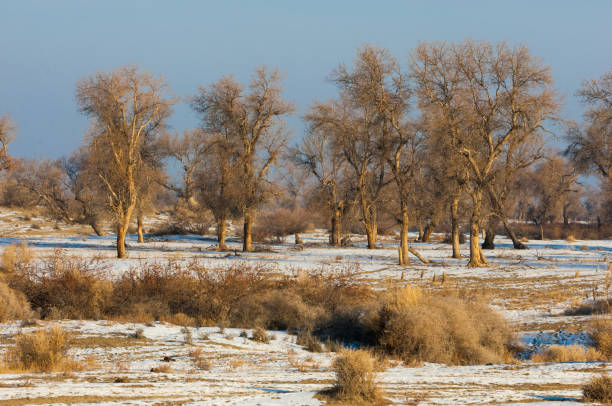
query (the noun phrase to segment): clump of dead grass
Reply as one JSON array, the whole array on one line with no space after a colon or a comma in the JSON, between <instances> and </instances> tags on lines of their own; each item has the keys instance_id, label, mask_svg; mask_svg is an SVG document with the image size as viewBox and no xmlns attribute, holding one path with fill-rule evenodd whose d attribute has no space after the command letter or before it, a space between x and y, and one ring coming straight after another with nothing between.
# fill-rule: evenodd
<instances>
[{"instance_id":1,"label":"clump of dead grass","mask_svg":"<svg viewBox=\"0 0 612 406\"><path fill-rule=\"evenodd\" d=\"M32 317L33 313L30 308L30 306L24 294L8 287L9 286L0 280L0 322L4 322L8 320L24 320Z\"/></svg>"},{"instance_id":2,"label":"clump of dead grass","mask_svg":"<svg viewBox=\"0 0 612 406\"><path fill-rule=\"evenodd\" d=\"M254 341L264 343L269 343L271 339L271 338L267 333L262 327L257 327L253 330L251 339Z\"/></svg>"},{"instance_id":3,"label":"clump of dead grass","mask_svg":"<svg viewBox=\"0 0 612 406\"><path fill-rule=\"evenodd\" d=\"M608 404L612 404L612 379L607 375L602 375L598 377L595 377L588 383L583 387L583 398L585 402L594 402Z\"/></svg>"},{"instance_id":4,"label":"clump of dead grass","mask_svg":"<svg viewBox=\"0 0 612 406\"><path fill-rule=\"evenodd\" d=\"M605 358L598 350L592 347L585 347L578 344L568 345L569 346L557 345L552 345L548 347L543 351L532 356L532 362L576 362L599 361Z\"/></svg>"},{"instance_id":5,"label":"clump of dead grass","mask_svg":"<svg viewBox=\"0 0 612 406\"><path fill-rule=\"evenodd\" d=\"M43 329L30 333L20 334L15 337L15 344L9 348L6 354L6 368L10 370L21 371L26 371L47 372L67 369L72 370L75 365L65 356L69 346L67 333L60 326L53 326L50 330Z\"/></svg>"},{"instance_id":6,"label":"clump of dead grass","mask_svg":"<svg viewBox=\"0 0 612 406\"><path fill-rule=\"evenodd\" d=\"M388 353L407 361L421 361L451 364L471 364L498 363L504 361L514 340L514 336L510 327L506 321L487 306L475 300L452 295L447 296L426 294L415 288L406 288L389 291L379 306L369 317L368 324L380 347Z\"/></svg>"},{"instance_id":7,"label":"clump of dead grass","mask_svg":"<svg viewBox=\"0 0 612 406\"><path fill-rule=\"evenodd\" d=\"M607 317L605 318L596 319L593 323L590 331L590 335L593 341L595 347L606 359L610 359L612 356L612 319Z\"/></svg>"},{"instance_id":8,"label":"clump of dead grass","mask_svg":"<svg viewBox=\"0 0 612 406\"><path fill-rule=\"evenodd\" d=\"M368 351L362 350L346 350L333 361L333 367L336 377L336 385L332 393L333 397L343 401L348 401L352 404L360 402L367 403L378 403L382 398L382 394L376 382L377 361Z\"/></svg>"}]
</instances>

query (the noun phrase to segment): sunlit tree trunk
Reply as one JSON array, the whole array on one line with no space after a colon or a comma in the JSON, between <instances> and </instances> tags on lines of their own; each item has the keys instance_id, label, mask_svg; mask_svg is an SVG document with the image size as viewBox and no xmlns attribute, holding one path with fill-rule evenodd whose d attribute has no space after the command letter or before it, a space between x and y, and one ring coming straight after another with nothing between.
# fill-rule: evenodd
<instances>
[{"instance_id":1,"label":"sunlit tree trunk","mask_svg":"<svg viewBox=\"0 0 612 406\"><path fill-rule=\"evenodd\" d=\"M218 242L218 249L219 251L223 251L227 249L226 242L225 244L226 236L226 220L224 219L218 219L217 222L217 227L216 227Z\"/></svg>"},{"instance_id":2,"label":"sunlit tree trunk","mask_svg":"<svg viewBox=\"0 0 612 406\"><path fill-rule=\"evenodd\" d=\"M243 233L243 251L248 252L253 251L252 240L252 233L253 217L251 212L247 211L244 216Z\"/></svg>"},{"instance_id":3,"label":"sunlit tree trunk","mask_svg":"<svg viewBox=\"0 0 612 406\"><path fill-rule=\"evenodd\" d=\"M451 229L452 251L452 257L457 259L461 259L460 247L459 224L458 208L459 202L459 197L454 197L451 203Z\"/></svg>"},{"instance_id":4,"label":"sunlit tree trunk","mask_svg":"<svg viewBox=\"0 0 612 406\"><path fill-rule=\"evenodd\" d=\"M482 202L482 193L479 189L472 192L473 205L470 228L470 259L468 263L468 267L478 267L487 265L486 259L485 259L479 244L480 226Z\"/></svg>"}]
</instances>

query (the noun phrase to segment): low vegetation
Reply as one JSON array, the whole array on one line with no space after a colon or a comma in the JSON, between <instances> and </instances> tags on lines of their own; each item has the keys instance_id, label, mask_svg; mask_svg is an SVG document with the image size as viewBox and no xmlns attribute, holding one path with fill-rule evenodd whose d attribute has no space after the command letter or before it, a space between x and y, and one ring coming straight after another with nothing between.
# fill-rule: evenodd
<instances>
[{"instance_id":1,"label":"low vegetation","mask_svg":"<svg viewBox=\"0 0 612 406\"><path fill-rule=\"evenodd\" d=\"M334 360L333 365L336 377L336 385L334 389L331 393L333 397L339 400L351 402L351 404L365 403L369 404L376 403L380 403L382 399L382 394L377 384L376 379L377 361L368 351L360 350L346 350Z\"/></svg>"},{"instance_id":2,"label":"low vegetation","mask_svg":"<svg viewBox=\"0 0 612 406\"><path fill-rule=\"evenodd\" d=\"M463 296L451 291L433 293L411 287L387 290L382 294L375 292L371 287L354 282L353 271L349 269L336 272L310 272L307 276L270 278L268 268L241 264L222 269L209 269L196 262L184 264L173 261L162 263L144 263L114 279L108 277L105 265L97 259L85 260L56 251L53 255L42 258L34 266L31 262L15 260L13 269L5 274L10 288L21 291L43 318L101 318L143 322L157 320L169 321L184 327L185 343L191 343L189 326L222 325L249 329L254 328L252 339L263 342L270 341L264 329L285 329L299 333L298 342L314 352L323 351L321 341L344 343L356 341L407 361L426 361L453 364L475 364L504 361L514 338L506 321L475 298Z\"/></svg>"},{"instance_id":3,"label":"low vegetation","mask_svg":"<svg viewBox=\"0 0 612 406\"><path fill-rule=\"evenodd\" d=\"M58 326L55 326L47 330L42 329L31 333L20 334L16 336L14 345L9 348L5 357L5 369L19 371L47 372L61 370L72 369L70 360L66 357L66 353L69 347L68 337L66 332Z\"/></svg>"},{"instance_id":4,"label":"low vegetation","mask_svg":"<svg viewBox=\"0 0 612 406\"><path fill-rule=\"evenodd\" d=\"M592 347L586 347L576 344L566 346L560 345L552 345L548 347L542 352L533 355L532 360L534 362L576 362L599 361L604 360L605 356L596 349Z\"/></svg>"},{"instance_id":5,"label":"low vegetation","mask_svg":"<svg viewBox=\"0 0 612 406\"><path fill-rule=\"evenodd\" d=\"M609 376L605 375L598 376L600 377L595 377L588 383L583 387L583 398L585 402L595 402L599 403L608 404L612 403L612 380Z\"/></svg>"}]
</instances>

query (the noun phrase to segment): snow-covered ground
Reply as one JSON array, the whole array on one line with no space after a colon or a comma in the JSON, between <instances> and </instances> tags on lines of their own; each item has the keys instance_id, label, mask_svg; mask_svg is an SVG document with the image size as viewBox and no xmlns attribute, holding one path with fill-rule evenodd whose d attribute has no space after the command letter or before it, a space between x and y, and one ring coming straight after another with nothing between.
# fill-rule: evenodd
<instances>
[{"instance_id":1,"label":"snow-covered ground","mask_svg":"<svg viewBox=\"0 0 612 406\"><path fill-rule=\"evenodd\" d=\"M329 248L325 232L305 234L303 246L296 247L289 236L285 244L268 244L261 252L241 253L239 240L230 240L229 246L237 251L216 252L214 237L190 236L148 237L145 243L138 244L133 235L128 238L128 260L115 260L114 236L94 237L83 228L63 226L57 233L41 219L29 219L43 223L34 229L14 219L20 214L4 211L0 215L0 246L26 241L40 257L62 248L67 254L85 257L101 257L113 274L117 275L144 262L166 260L195 261L219 268L244 261L263 265L271 271L287 274L301 272L352 269L356 278L380 288L396 285L413 284L432 289L459 288L475 291L510 320L521 333L523 344L530 350L537 351L551 344L588 344L589 338L583 331L590 316L567 316L562 313L576 304L607 296L610 285L609 265L612 260L612 240L594 241L534 241L527 243L529 250L513 250L509 239L497 238L496 249L485 253L491 266L472 270L465 267L467 260L450 259L450 246L439 242L412 245L435 263L426 265L415 259L410 267L397 266L397 241L394 237L381 236L379 249L367 251L363 237L353 236L354 247ZM332 386L334 377L330 367L334 353L311 353L295 343L295 337L284 332L270 332L275 338L267 344L240 337L241 329L192 328L193 344L186 343L180 327L162 323L143 325L105 321L41 322L41 326L20 328L16 323L0 325L0 352L16 333L59 323L74 334L76 339L89 344L73 348L70 354L78 360L93 356L95 366L85 371L63 374L0 374L0 404L83 403L112 404L152 404L165 402L212 405L313 405L323 402L316 397L317 391ZM395 361L378 378L392 404L571 404L579 401L582 385L594 375L612 369L610 364L601 362L536 364L529 361L510 365L452 366L431 364L412 368ZM202 358L209 360L209 370L197 369L190 354L199 347ZM138 328L143 328L144 339L129 339ZM150 372L161 365L170 365L168 372ZM467 258L469 245L463 244L462 252Z\"/></svg>"}]
</instances>

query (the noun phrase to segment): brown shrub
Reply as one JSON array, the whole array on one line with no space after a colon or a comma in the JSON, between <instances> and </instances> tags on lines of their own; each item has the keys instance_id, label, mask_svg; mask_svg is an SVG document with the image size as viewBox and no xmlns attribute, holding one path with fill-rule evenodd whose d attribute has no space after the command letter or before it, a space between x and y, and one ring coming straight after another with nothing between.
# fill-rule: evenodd
<instances>
[{"instance_id":1,"label":"brown shrub","mask_svg":"<svg viewBox=\"0 0 612 406\"><path fill-rule=\"evenodd\" d=\"M310 224L310 217L306 211L302 209L294 209L280 208L263 213L257 218L257 222L253 229L253 240L259 242L264 242L274 237L278 241L282 241L285 236L306 232Z\"/></svg>"},{"instance_id":2,"label":"brown shrub","mask_svg":"<svg viewBox=\"0 0 612 406\"><path fill-rule=\"evenodd\" d=\"M583 387L583 397L584 401L589 402L596 402L601 403L608 404L612 403L612 380L609 376L605 375L598 376L600 377L595 377L588 383Z\"/></svg>"},{"instance_id":3,"label":"brown shrub","mask_svg":"<svg viewBox=\"0 0 612 406\"><path fill-rule=\"evenodd\" d=\"M19 244L11 244L4 249L0 258L1 262L1 267L0 271L9 274L13 273L17 269L21 269L31 264L35 258L33 250L28 246L26 242L23 242Z\"/></svg>"},{"instance_id":4,"label":"brown shrub","mask_svg":"<svg viewBox=\"0 0 612 406\"><path fill-rule=\"evenodd\" d=\"M30 306L26 299L25 295L8 287L4 282L0 281L0 322L4 322L8 320L23 320L32 317L33 313L30 308Z\"/></svg>"},{"instance_id":5,"label":"brown shrub","mask_svg":"<svg viewBox=\"0 0 612 406\"><path fill-rule=\"evenodd\" d=\"M65 356L68 347L67 333L57 325L48 330L39 330L35 332L16 336L15 341L15 345L9 349L6 355L6 362L9 369L23 371L30 371L47 372L55 370L61 370L62 367L70 364Z\"/></svg>"},{"instance_id":6,"label":"brown shrub","mask_svg":"<svg viewBox=\"0 0 612 406\"><path fill-rule=\"evenodd\" d=\"M346 350L334 360L333 366L336 376L335 396L341 400L373 403L381 399L381 394L375 379L376 364L376 360L369 352L362 350Z\"/></svg>"},{"instance_id":7,"label":"brown shrub","mask_svg":"<svg viewBox=\"0 0 612 406\"><path fill-rule=\"evenodd\" d=\"M612 355L612 319L608 318L601 318L594 321L591 328L590 335L594 343L595 347L601 354L609 360Z\"/></svg>"},{"instance_id":8,"label":"brown shrub","mask_svg":"<svg viewBox=\"0 0 612 406\"><path fill-rule=\"evenodd\" d=\"M296 339L296 344L306 347L307 350L311 352L323 352L323 347L320 341L317 337L313 336L311 330L305 330L299 332Z\"/></svg>"},{"instance_id":9,"label":"brown shrub","mask_svg":"<svg viewBox=\"0 0 612 406\"><path fill-rule=\"evenodd\" d=\"M532 355L532 362L575 362L598 361L602 360L605 358L597 349L590 347L586 348L581 345L576 344L567 346L559 345L552 345L546 348L543 352Z\"/></svg>"},{"instance_id":10,"label":"brown shrub","mask_svg":"<svg viewBox=\"0 0 612 406\"><path fill-rule=\"evenodd\" d=\"M584 315L603 314L610 313L612 306L612 299L603 299L587 303L582 304L578 306L565 311L564 313L567 315Z\"/></svg>"},{"instance_id":11,"label":"brown shrub","mask_svg":"<svg viewBox=\"0 0 612 406\"><path fill-rule=\"evenodd\" d=\"M397 291L387 296L377 310L369 317L368 324L379 344L385 351L408 361L419 361L459 364L497 363L503 361L513 340L513 335L506 321L484 304L454 296L440 296L424 295L420 297L417 289Z\"/></svg>"},{"instance_id":12,"label":"brown shrub","mask_svg":"<svg viewBox=\"0 0 612 406\"><path fill-rule=\"evenodd\" d=\"M264 343L269 343L271 339L271 338L267 333L262 327L257 327L253 330L251 339L254 341Z\"/></svg>"}]
</instances>

